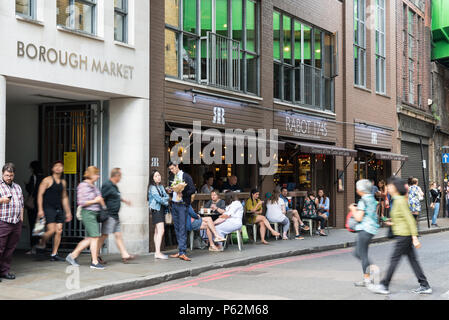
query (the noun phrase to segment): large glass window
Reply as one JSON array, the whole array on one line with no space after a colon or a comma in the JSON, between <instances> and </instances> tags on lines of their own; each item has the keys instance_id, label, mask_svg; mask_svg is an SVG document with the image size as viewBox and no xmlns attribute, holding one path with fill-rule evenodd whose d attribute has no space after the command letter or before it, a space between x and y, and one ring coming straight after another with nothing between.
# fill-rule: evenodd
<instances>
[{"instance_id":1,"label":"large glass window","mask_svg":"<svg viewBox=\"0 0 449 320\"><path fill-rule=\"evenodd\" d=\"M16 0L16 13L29 18L34 19L35 19L36 15L36 0Z\"/></svg>"},{"instance_id":2,"label":"large glass window","mask_svg":"<svg viewBox=\"0 0 449 320\"><path fill-rule=\"evenodd\" d=\"M259 94L259 88L259 13L258 2L253 0L166 0L166 30L170 31L165 34L171 38L166 39L166 75L222 88L250 93ZM174 56L178 61L173 61Z\"/></svg>"},{"instance_id":3,"label":"large glass window","mask_svg":"<svg viewBox=\"0 0 449 320\"><path fill-rule=\"evenodd\" d=\"M127 43L128 41L128 0L114 0L114 17L115 15L114 24L114 37L116 41Z\"/></svg>"},{"instance_id":4,"label":"large glass window","mask_svg":"<svg viewBox=\"0 0 449 320\"><path fill-rule=\"evenodd\" d=\"M365 87L366 85L366 37L365 10L366 6L365 4L365 0L354 0L354 84Z\"/></svg>"},{"instance_id":5,"label":"large glass window","mask_svg":"<svg viewBox=\"0 0 449 320\"><path fill-rule=\"evenodd\" d=\"M57 24L64 27L92 34L96 34L96 0L57 0Z\"/></svg>"},{"instance_id":6,"label":"large glass window","mask_svg":"<svg viewBox=\"0 0 449 320\"><path fill-rule=\"evenodd\" d=\"M307 25L294 18L283 13L275 11L273 14L274 42L273 46L274 72L274 98L295 104L299 104L332 111L333 109L333 73L332 75L334 47L332 39L333 35Z\"/></svg>"}]
</instances>

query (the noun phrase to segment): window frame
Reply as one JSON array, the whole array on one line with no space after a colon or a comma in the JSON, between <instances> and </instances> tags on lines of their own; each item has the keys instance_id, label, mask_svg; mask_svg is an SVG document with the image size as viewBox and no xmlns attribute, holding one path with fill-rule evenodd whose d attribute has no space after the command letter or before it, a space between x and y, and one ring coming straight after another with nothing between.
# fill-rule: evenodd
<instances>
[{"instance_id":1,"label":"window frame","mask_svg":"<svg viewBox=\"0 0 449 320\"><path fill-rule=\"evenodd\" d=\"M260 51L261 27L261 11L260 0L242 0L242 33L241 40L234 40L233 37L232 0L226 0L227 6L227 38L232 40L240 42L240 52L241 56L240 65L240 90L236 90L229 87L225 88L219 87L221 89L259 96L261 91L260 84L260 61L261 55ZM179 0L178 11L178 26L171 25L165 22L165 29L174 32L177 39L178 61L178 77L166 74L165 77L179 79L185 81L214 86L209 84L202 78L201 63L201 47L202 43L201 30L201 0L196 0L196 34L185 30L184 31L183 0ZM183 72L183 56L179 53L183 51L184 44L183 44L185 36L195 39L196 45L195 80L185 79ZM246 49L247 45L247 1L253 2L256 6L255 15L255 46L256 52L251 51ZM257 93L249 92L247 84L248 76L247 67L248 69L247 56L249 55L254 56L257 61L256 71L257 83ZM212 8L212 32L216 34L216 0L211 0Z\"/></svg>"},{"instance_id":2,"label":"window frame","mask_svg":"<svg viewBox=\"0 0 449 320\"><path fill-rule=\"evenodd\" d=\"M318 110L334 112L335 108L334 89L334 80L333 69L335 50L334 45L336 34L331 33L316 27L311 24L280 10L273 10L272 20L277 13L280 21L279 31L280 35L279 44L279 59L275 59L273 50L273 71L277 65L279 68L279 79L274 81L273 84L279 83L279 88L275 87L273 92L274 100L295 104ZM290 17L290 48L291 55L290 62L286 62L284 58L284 34L284 16ZM320 83L318 96L317 97L316 78L312 79L311 89L309 95L311 103L306 100L305 68L309 68L313 77L314 72L319 72ZM304 64L305 52L305 40L304 36L306 27L310 29L310 37L311 65ZM300 48L300 63L298 67L296 64L296 59L295 55L296 51L295 24L301 25ZM315 42L317 31L319 34L321 69L316 67L316 59ZM325 106L325 79L327 78L330 82L330 106ZM285 74L288 69L290 73L290 99L286 99ZM326 77L324 67L327 59L327 55L329 55L331 64L329 72L330 77ZM330 38L330 52L327 52L324 39L327 34ZM297 85L296 76L296 72L300 72L299 81ZM279 91L279 97L276 97L275 93L276 88ZM299 100L297 100L296 92L299 92ZM299 85L299 90L296 86Z\"/></svg>"},{"instance_id":3,"label":"window frame","mask_svg":"<svg viewBox=\"0 0 449 320\"><path fill-rule=\"evenodd\" d=\"M25 18L33 20L37 20L37 0L27 0L28 4L28 5L30 8L30 14L25 14L17 11L17 1L16 3L16 7L15 11L16 15L18 15Z\"/></svg>"},{"instance_id":4,"label":"window frame","mask_svg":"<svg viewBox=\"0 0 449 320\"><path fill-rule=\"evenodd\" d=\"M385 94L386 92L386 19L385 4L385 0L378 0L376 4L376 31L376 49L379 48L379 52L375 51L376 71L376 93Z\"/></svg>"},{"instance_id":5,"label":"window frame","mask_svg":"<svg viewBox=\"0 0 449 320\"><path fill-rule=\"evenodd\" d=\"M90 35L96 36L98 27L97 26L97 19L98 21L97 14L98 4L97 0L69 0L69 4L70 10L69 16L70 26L62 25L58 24L58 26L72 30L77 32L84 33ZM74 8L77 2L78 3L79 3L90 6L92 9L92 22L91 20L92 28L92 32L85 31L85 30L78 29L74 26L76 26L74 14L75 12Z\"/></svg>"},{"instance_id":6,"label":"window frame","mask_svg":"<svg viewBox=\"0 0 449 320\"><path fill-rule=\"evenodd\" d=\"M114 31L114 39L114 40L120 42L127 44L129 41L128 27L129 13L129 0L121 0L124 8L120 8L116 7L114 2L114 29L115 31L116 26L115 25L115 18L118 14L119 15L124 18L123 19L123 25L122 29L123 39L117 39Z\"/></svg>"},{"instance_id":7,"label":"window frame","mask_svg":"<svg viewBox=\"0 0 449 320\"><path fill-rule=\"evenodd\" d=\"M357 37L354 36L353 47L354 45L354 52L357 51L357 70L354 68L354 84L361 87L366 87L366 23L366 0L354 0L353 4L357 1L357 8L354 8L353 13L353 20L354 26L357 25L357 29L353 29L357 31ZM363 17L361 17L361 8L363 8ZM356 65L355 56L354 57L354 66ZM360 43L360 39L363 39L363 43ZM356 77L356 71L358 72Z\"/></svg>"},{"instance_id":8,"label":"window frame","mask_svg":"<svg viewBox=\"0 0 449 320\"><path fill-rule=\"evenodd\" d=\"M415 30L415 25L416 25L415 21L416 13L409 8L408 7L407 11L407 25L406 23L407 29L407 47L406 56L408 63L408 97L407 101L411 104L415 104L415 96L414 79L415 63L414 54Z\"/></svg>"}]
</instances>

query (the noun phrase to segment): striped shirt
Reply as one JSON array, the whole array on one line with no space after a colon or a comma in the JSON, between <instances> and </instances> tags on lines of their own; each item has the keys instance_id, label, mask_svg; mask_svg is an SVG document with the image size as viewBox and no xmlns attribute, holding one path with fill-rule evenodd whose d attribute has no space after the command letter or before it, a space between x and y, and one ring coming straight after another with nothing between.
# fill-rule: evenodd
<instances>
[{"instance_id":1,"label":"striped shirt","mask_svg":"<svg viewBox=\"0 0 449 320\"><path fill-rule=\"evenodd\" d=\"M80 183L77 189L77 200L78 206L82 206L84 210L95 211L101 211L101 205L99 204L94 204L89 206L85 206L86 202L94 200L97 197L101 196L101 192L100 191L97 187L86 182L81 182L83 183Z\"/></svg>"},{"instance_id":2,"label":"striped shirt","mask_svg":"<svg viewBox=\"0 0 449 320\"><path fill-rule=\"evenodd\" d=\"M10 186L3 181L3 179L0 179L0 198L5 198L12 197L10 203L6 204L0 204L0 221L12 224L16 224L20 222L21 213L24 207L24 202L22 190L19 185L14 183Z\"/></svg>"}]
</instances>

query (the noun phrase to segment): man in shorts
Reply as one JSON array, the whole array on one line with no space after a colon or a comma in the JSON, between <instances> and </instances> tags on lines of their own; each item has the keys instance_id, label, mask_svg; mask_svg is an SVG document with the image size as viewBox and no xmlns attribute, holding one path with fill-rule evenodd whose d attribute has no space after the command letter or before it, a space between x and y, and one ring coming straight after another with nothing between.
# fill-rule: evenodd
<instances>
[{"instance_id":1,"label":"man in shorts","mask_svg":"<svg viewBox=\"0 0 449 320\"><path fill-rule=\"evenodd\" d=\"M63 262L66 260L58 256L58 251L61 241L64 222L69 222L72 220L72 216L67 193L67 186L66 182L62 177L64 170L64 166L62 161L56 161L51 167L52 175L43 179L39 187L37 196L38 214L38 219L45 217L46 227L46 233L42 236L40 241L36 248L44 251L47 241L53 237L53 247L50 260Z\"/></svg>"},{"instance_id":2,"label":"man in shorts","mask_svg":"<svg viewBox=\"0 0 449 320\"><path fill-rule=\"evenodd\" d=\"M116 244L121 254L123 263L127 263L129 260L133 260L135 256L128 253L125 247L120 226L119 213L122 201L129 206L132 205L130 201L123 199L117 185L120 181L122 176L120 168L114 168L111 172L110 179L103 184L101 191L103 197L107 208L109 217L106 221L102 223L102 235L99 240L98 249L98 257L99 263L104 265L106 262L100 256L100 251L106 239L111 234L115 235Z\"/></svg>"},{"instance_id":3,"label":"man in shorts","mask_svg":"<svg viewBox=\"0 0 449 320\"><path fill-rule=\"evenodd\" d=\"M281 193L280 197L285 203L287 216L293 223L295 231L295 239L300 240L304 239L304 238L300 236L299 228L303 229L304 231L308 231L309 227L305 225L301 219L297 210L292 208L287 197L288 196L288 192L287 188L283 187L281 189Z\"/></svg>"}]
</instances>

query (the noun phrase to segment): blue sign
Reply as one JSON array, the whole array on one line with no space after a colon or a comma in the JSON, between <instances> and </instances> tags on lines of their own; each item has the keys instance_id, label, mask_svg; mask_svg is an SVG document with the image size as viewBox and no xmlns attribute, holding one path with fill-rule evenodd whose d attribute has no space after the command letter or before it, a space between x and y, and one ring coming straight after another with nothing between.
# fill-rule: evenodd
<instances>
[{"instance_id":1,"label":"blue sign","mask_svg":"<svg viewBox=\"0 0 449 320\"><path fill-rule=\"evenodd\" d=\"M442 156L442 162L443 164L448 163L449 163L449 153L444 153Z\"/></svg>"}]
</instances>

